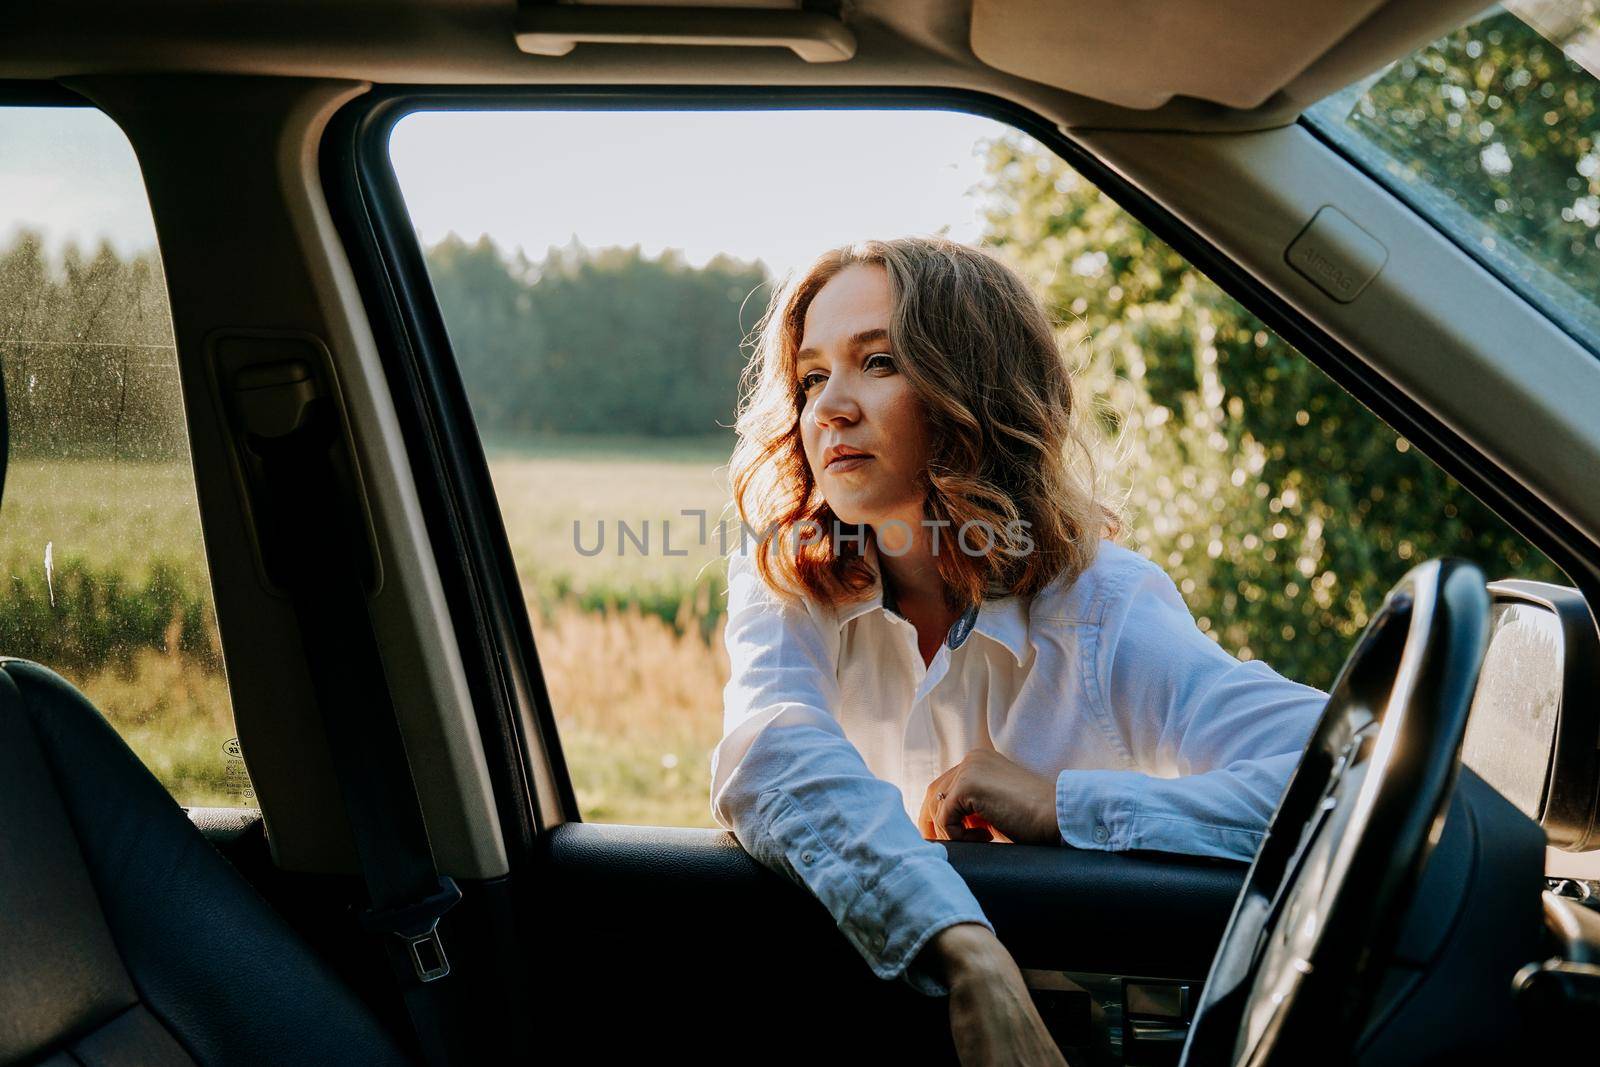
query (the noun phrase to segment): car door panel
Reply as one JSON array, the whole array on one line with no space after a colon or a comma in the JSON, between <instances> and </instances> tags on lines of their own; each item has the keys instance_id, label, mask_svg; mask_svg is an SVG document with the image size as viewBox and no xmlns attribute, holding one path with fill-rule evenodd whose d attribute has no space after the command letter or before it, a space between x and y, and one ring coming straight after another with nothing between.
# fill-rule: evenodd
<instances>
[{"instance_id":1,"label":"car door panel","mask_svg":"<svg viewBox=\"0 0 1600 1067\"><path fill-rule=\"evenodd\" d=\"M749 1055L812 1058L834 1055L950 1058L947 999L922 996L903 982L876 978L810 893L752 859L729 833L712 830L566 823L541 838L541 912L553 918L546 945L558 957L546 971L562 983L543 999L574 1022L592 1021L599 1046L639 1051L670 1046L673 1031L715 1019L715 1039L730 1049L700 1046L715 1060L744 1041ZM1208 967L1243 880L1243 864L1145 853L1104 853L1067 848L946 842L951 862L968 882L1019 966L1027 970L1187 980L1198 986Z\"/></svg>"}]
</instances>

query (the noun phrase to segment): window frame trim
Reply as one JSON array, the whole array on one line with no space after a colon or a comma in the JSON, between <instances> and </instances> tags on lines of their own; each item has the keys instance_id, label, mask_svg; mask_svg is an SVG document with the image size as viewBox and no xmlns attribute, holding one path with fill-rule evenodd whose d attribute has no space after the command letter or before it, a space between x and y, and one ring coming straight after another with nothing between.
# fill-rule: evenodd
<instances>
[{"instance_id":1,"label":"window frame trim","mask_svg":"<svg viewBox=\"0 0 1600 1067\"><path fill-rule=\"evenodd\" d=\"M1428 198L1443 195L1433 191L1410 190L1376 163L1382 148L1370 144L1365 152L1352 148L1357 135L1336 132L1329 121L1311 115L1315 104L1300 117L1299 124L1328 149L1374 183L1468 257L1594 357L1600 358L1600 327L1589 327L1563 313L1553 294L1518 276L1514 264L1507 261L1514 257L1570 293L1577 300L1588 300L1555 272L1523 252L1507 238L1508 249L1503 258L1489 254L1461 230L1429 208ZM1487 230L1483 220L1459 207L1464 217ZM1600 305L1595 306L1595 315L1600 318Z\"/></svg>"}]
</instances>

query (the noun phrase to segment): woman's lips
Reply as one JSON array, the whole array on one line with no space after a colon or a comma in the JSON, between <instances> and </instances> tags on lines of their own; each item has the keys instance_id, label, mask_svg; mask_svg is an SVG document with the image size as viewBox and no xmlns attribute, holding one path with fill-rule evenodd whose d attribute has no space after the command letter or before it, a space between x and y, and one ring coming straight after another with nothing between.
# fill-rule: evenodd
<instances>
[{"instance_id":1,"label":"woman's lips","mask_svg":"<svg viewBox=\"0 0 1600 1067\"><path fill-rule=\"evenodd\" d=\"M867 462L874 458L870 455L849 455L839 457L828 464L826 469L832 473L840 473L856 469L862 466Z\"/></svg>"}]
</instances>

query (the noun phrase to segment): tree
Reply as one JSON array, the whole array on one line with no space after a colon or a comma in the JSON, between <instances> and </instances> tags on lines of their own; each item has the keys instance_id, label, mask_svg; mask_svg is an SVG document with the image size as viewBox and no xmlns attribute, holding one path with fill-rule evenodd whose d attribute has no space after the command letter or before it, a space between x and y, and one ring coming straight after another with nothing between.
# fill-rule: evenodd
<instances>
[{"instance_id":1,"label":"tree","mask_svg":"<svg viewBox=\"0 0 1600 1067\"><path fill-rule=\"evenodd\" d=\"M1563 582L1560 572L1470 495L1167 246L1049 152L1018 134L989 143L985 243L1034 281L1061 323L1063 349L1072 353L1094 423L1109 442L1108 481L1125 493L1129 540L1166 568L1185 596L1200 625L1241 658L1263 658L1288 676L1326 688L1386 590L1409 568L1427 557L1451 554L1474 559L1493 577L1518 575Z\"/></svg>"}]
</instances>

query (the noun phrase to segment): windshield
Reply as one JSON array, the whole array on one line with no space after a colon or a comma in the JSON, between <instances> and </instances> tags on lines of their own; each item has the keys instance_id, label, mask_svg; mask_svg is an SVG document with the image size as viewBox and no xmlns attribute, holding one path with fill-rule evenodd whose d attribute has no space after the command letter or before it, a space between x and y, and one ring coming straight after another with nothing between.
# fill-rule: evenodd
<instances>
[{"instance_id":1,"label":"windshield","mask_svg":"<svg viewBox=\"0 0 1600 1067\"><path fill-rule=\"evenodd\" d=\"M1306 117L1310 123L1479 260L1600 354L1600 57L1600 0L1523 0L1492 8L1473 21L1311 108Z\"/></svg>"}]
</instances>

